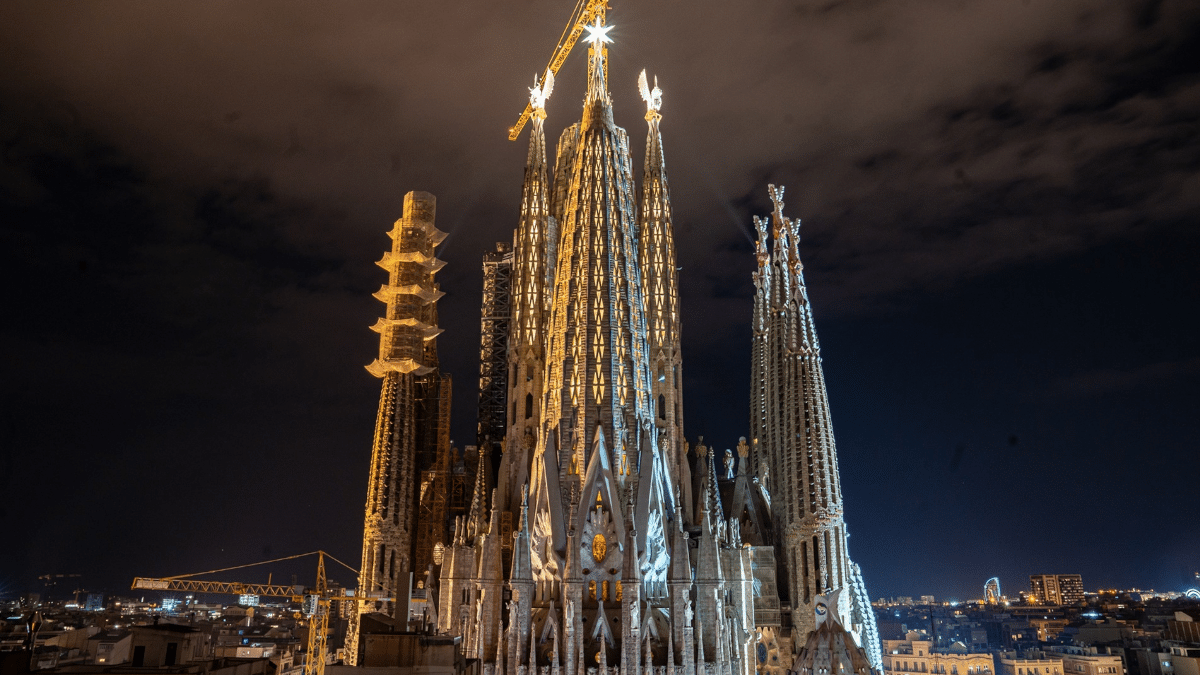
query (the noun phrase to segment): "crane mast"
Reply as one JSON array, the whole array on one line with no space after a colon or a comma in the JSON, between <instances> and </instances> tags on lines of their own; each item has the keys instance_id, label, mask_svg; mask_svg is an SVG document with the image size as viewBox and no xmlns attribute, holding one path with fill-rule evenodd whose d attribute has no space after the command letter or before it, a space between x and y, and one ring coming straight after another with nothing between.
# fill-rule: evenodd
<instances>
[{"instance_id":1,"label":"crane mast","mask_svg":"<svg viewBox=\"0 0 1200 675\"><path fill-rule=\"evenodd\" d=\"M607 7L606 0L578 0L570 21L567 25L556 47L545 72L541 76L538 86L545 87L547 73L557 74L587 25L598 19L600 23L604 22ZM532 113L532 105L528 102L516 123L509 130L508 140L516 140L527 123Z\"/></svg>"},{"instance_id":2,"label":"crane mast","mask_svg":"<svg viewBox=\"0 0 1200 675\"><path fill-rule=\"evenodd\" d=\"M352 601L359 605L372 600L395 600L382 593L359 593L353 590L329 587L325 569L325 558L329 557L356 574L358 571L323 551L317 551L273 560L210 571L162 578L136 577L130 588L144 590L171 591L241 595L255 595L271 597L289 598L292 602L301 603L303 615L308 618L309 626L304 675L324 675L328 636L328 620L332 604L343 601ZM202 580L186 578L308 556L316 554L318 558L316 583L313 587Z\"/></svg>"}]
</instances>

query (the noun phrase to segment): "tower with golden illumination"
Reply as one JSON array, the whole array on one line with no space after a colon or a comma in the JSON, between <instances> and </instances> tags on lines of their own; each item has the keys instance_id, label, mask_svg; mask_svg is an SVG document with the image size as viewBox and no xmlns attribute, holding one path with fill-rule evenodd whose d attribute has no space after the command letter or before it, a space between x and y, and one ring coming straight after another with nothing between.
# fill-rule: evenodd
<instances>
[{"instance_id":1,"label":"tower with golden illumination","mask_svg":"<svg viewBox=\"0 0 1200 675\"><path fill-rule=\"evenodd\" d=\"M420 579L433 559L434 544L446 541L446 483L449 471L448 424L451 380L440 372L435 339L438 334L436 302L443 295L433 277L444 264L434 256L434 248L447 236L434 225L436 199L426 192L409 192L404 199L403 216L389 233L393 246L377 264L388 272L388 281L373 296L386 304L385 314L371 328L380 335L380 354L366 369L382 381L365 511L363 546L358 593L367 600L359 603L359 611L351 613L347 639L347 662L356 663L360 612L378 608L389 614L395 609L390 599L408 591L409 573Z\"/></svg>"},{"instance_id":2,"label":"tower with golden illumination","mask_svg":"<svg viewBox=\"0 0 1200 675\"><path fill-rule=\"evenodd\" d=\"M691 469L682 430L680 323L671 206L660 130L662 91L642 77L639 88L647 105L647 146L639 188L627 132L615 124L606 70L608 29L600 11L588 29L588 77L581 118L559 135L552 172L547 161L544 103L555 87L552 71L530 91L530 134L519 219L513 236L512 309L508 346L508 426L496 490L489 495L480 479L475 499L488 506L457 522L440 573L439 630L463 636L468 655L482 660L484 673L579 675L667 670L673 673L751 673L754 636L751 555L721 507L715 475L693 504ZM497 581L505 568L507 599Z\"/></svg>"},{"instance_id":3,"label":"tower with golden illumination","mask_svg":"<svg viewBox=\"0 0 1200 675\"><path fill-rule=\"evenodd\" d=\"M544 78L535 79L525 117L531 125L514 237L485 258L480 410L480 445L504 442L493 488L489 463L492 449L480 447L468 514L450 519L445 508L449 379L436 370L436 246L445 235L433 226L433 196L420 192L406 196L404 217L392 232L393 250L381 262L390 280L376 295L389 306L375 329L381 333L380 357L367 369L384 380L368 496L360 592L389 597L404 592L407 575L433 565L424 593L424 629L459 637L467 658L479 660L483 675L776 675L847 653L857 675L867 675L863 653L878 661L878 642L860 571L848 558L837 464L820 356L798 255L798 223L783 216L782 189L770 189L775 208L771 219L754 219L759 232L754 323L751 438L722 453L699 438L692 451L683 429L681 323L673 218L662 133L663 91L642 72L637 88L646 104L647 134L639 181L627 132L615 123L606 65L610 42L603 0L583 1ZM587 76L581 117L558 135L550 168L545 106L562 59L585 28L589 34ZM842 631L840 620L815 631L828 601L835 617L849 617L850 632ZM357 613L350 624L351 659L361 621Z\"/></svg>"}]
</instances>

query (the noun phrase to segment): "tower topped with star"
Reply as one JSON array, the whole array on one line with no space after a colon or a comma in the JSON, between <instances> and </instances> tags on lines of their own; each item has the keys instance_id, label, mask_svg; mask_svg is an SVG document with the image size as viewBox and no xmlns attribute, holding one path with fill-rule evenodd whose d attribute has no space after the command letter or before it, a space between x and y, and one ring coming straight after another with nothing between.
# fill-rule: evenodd
<instances>
[{"instance_id":1,"label":"tower topped with star","mask_svg":"<svg viewBox=\"0 0 1200 675\"><path fill-rule=\"evenodd\" d=\"M588 43L589 73L589 82L586 101L590 103L599 102L610 104L607 89L607 44L614 42L608 34L614 26L604 24L603 16L596 16L595 23L585 26L588 35L583 39Z\"/></svg>"}]
</instances>

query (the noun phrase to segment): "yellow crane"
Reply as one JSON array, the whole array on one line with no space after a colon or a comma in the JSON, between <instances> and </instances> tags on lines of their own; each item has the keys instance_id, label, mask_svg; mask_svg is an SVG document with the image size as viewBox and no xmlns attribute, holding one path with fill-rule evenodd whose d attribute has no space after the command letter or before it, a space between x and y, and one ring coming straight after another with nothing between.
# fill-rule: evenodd
<instances>
[{"instance_id":1,"label":"yellow crane","mask_svg":"<svg viewBox=\"0 0 1200 675\"><path fill-rule=\"evenodd\" d=\"M301 605L303 616L308 618L309 626L304 675L324 675L327 648L329 611L332 603L342 601L364 602L368 597L357 597L353 589L329 589L325 569L326 556L357 575L358 571L323 551L315 551L256 563L164 578L136 577L132 584L132 589L261 596L287 598ZM316 583L311 587L250 583L190 579L193 577L300 558L316 554L318 561ZM386 597L372 598L376 600L392 600Z\"/></svg>"},{"instance_id":2,"label":"yellow crane","mask_svg":"<svg viewBox=\"0 0 1200 675\"><path fill-rule=\"evenodd\" d=\"M597 20L604 22L607 5L606 0L578 0L571 18L560 38L546 70L537 86L545 87L547 73L557 74L572 49L587 26ZM509 140L516 140L532 114L532 105L528 102L517 122L509 130Z\"/></svg>"}]
</instances>

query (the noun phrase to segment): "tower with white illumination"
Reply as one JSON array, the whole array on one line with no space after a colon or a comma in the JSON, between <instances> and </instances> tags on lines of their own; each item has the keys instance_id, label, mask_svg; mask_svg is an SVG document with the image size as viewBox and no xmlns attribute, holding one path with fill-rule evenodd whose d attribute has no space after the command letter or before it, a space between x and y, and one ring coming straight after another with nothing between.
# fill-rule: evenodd
<instances>
[{"instance_id":1,"label":"tower with white illumination","mask_svg":"<svg viewBox=\"0 0 1200 675\"><path fill-rule=\"evenodd\" d=\"M838 590L839 615L847 617L850 628L871 657L873 668L882 667L875 619L858 566L849 558L837 454L819 346L799 253L800 221L783 216L783 187L768 186L774 209L770 218L755 217L758 267L753 276L756 292L752 323L751 460L758 473L758 480L770 490L781 600L789 604L797 640L815 628L815 609L821 597Z\"/></svg>"}]
</instances>

